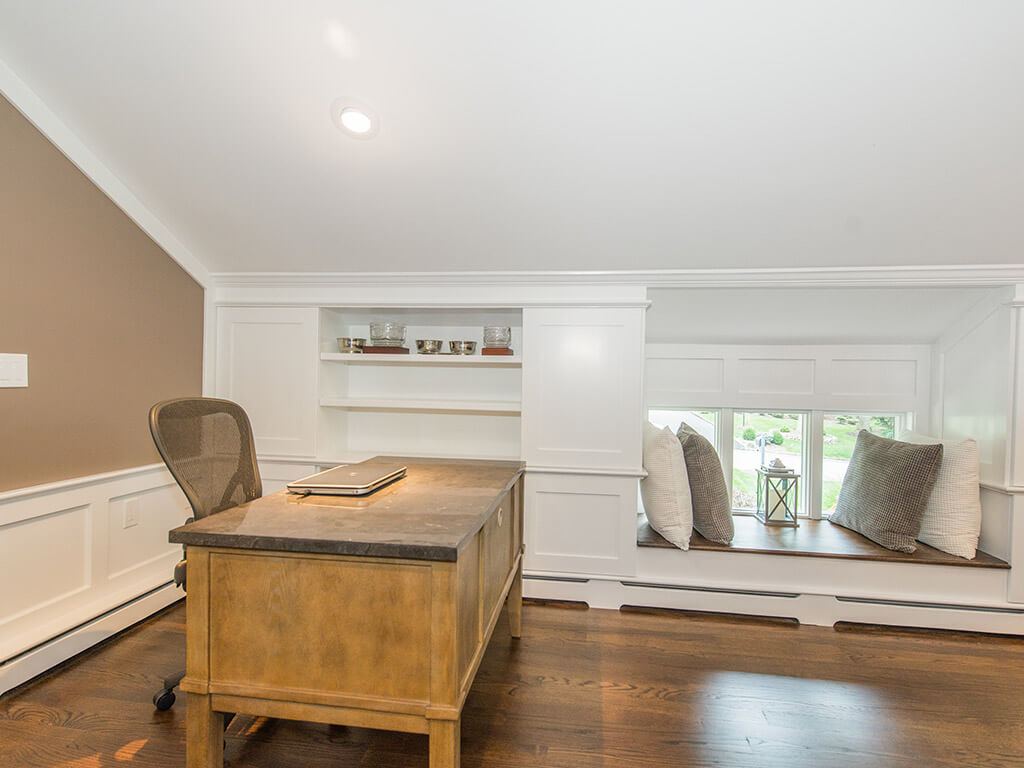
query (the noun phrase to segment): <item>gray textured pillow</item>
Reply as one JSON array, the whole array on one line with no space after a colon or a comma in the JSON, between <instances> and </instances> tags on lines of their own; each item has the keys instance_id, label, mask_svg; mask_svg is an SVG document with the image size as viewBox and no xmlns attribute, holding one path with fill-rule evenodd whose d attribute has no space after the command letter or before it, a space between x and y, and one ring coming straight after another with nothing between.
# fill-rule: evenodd
<instances>
[{"instance_id":1,"label":"gray textured pillow","mask_svg":"<svg viewBox=\"0 0 1024 768\"><path fill-rule=\"evenodd\" d=\"M693 528L708 540L723 544L731 543L734 533L731 504L720 459L711 443L684 422L677 432L683 451L691 494L693 510Z\"/></svg>"},{"instance_id":2,"label":"gray textured pillow","mask_svg":"<svg viewBox=\"0 0 1024 768\"><path fill-rule=\"evenodd\" d=\"M909 553L914 552L931 492L938 476L943 454L942 445L917 445L883 438L861 429L842 485L835 512L829 518L832 522L858 532L887 549Z\"/></svg>"}]
</instances>

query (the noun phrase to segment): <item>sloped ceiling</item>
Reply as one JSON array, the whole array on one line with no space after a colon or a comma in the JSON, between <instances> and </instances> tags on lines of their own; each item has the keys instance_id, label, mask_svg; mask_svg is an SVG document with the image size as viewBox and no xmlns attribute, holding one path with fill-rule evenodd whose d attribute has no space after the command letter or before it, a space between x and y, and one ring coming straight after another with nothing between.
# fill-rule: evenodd
<instances>
[{"instance_id":1,"label":"sloped ceiling","mask_svg":"<svg viewBox=\"0 0 1024 768\"><path fill-rule=\"evenodd\" d=\"M378 0L358 2L0 0L0 58L188 248L212 271L399 271L599 269L1020 263L1024 238L1024 45L1024 4L1016 0L665 0L517 0ZM372 140L353 140L334 127L329 108L339 98L365 104L380 117L380 130Z\"/></svg>"}]
</instances>

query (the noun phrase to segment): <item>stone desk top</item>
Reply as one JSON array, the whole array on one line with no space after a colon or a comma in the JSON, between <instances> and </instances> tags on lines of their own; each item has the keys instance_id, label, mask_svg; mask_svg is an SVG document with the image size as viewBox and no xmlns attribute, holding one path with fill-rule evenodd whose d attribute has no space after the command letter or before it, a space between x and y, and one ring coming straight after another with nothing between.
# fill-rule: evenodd
<instances>
[{"instance_id":1,"label":"stone desk top","mask_svg":"<svg viewBox=\"0 0 1024 768\"><path fill-rule=\"evenodd\" d=\"M171 530L168 541L193 546L216 547L442 561L456 561L459 551L469 542L523 471L522 462L408 458L387 456L368 460L374 463L399 463L407 466L407 476L366 496L356 497L289 494L284 491L266 496Z\"/></svg>"}]
</instances>

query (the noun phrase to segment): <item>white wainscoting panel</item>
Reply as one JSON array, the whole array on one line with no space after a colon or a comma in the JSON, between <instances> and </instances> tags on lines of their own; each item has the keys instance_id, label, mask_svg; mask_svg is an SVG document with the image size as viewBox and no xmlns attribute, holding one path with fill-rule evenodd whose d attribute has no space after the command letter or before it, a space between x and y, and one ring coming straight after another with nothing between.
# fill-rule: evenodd
<instances>
[{"instance_id":1,"label":"white wainscoting panel","mask_svg":"<svg viewBox=\"0 0 1024 768\"><path fill-rule=\"evenodd\" d=\"M252 423L257 451L274 455L313 456L316 452L316 431L318 412L318 309L311 307L220 307L217 312L218 332L216 375L217 396L235 401L245 409Z\"/></svg>"},{"instance_id":2,"label":"white wainscoting panel","mask_svg":"<svg viewBox=\"0 0 1024 768\"><path fill-rule=\"evenodd\" d=\"M931 347L924 345L758 345L648 344L646 348L646 399L648 407L691 407L772 408L801 410L869 411L916 412L920 429L927 426L930 398Z\"/></svg>"},{"instance_id":3,"label":"white wainscoting panel","mask_svg":"<svg viewBox=\"0 0 1024 768\"><path fill-rule=\"evenodd\" d=\"M630 575L635 568L636 542L637 478L591 475L554 474L528 471L525 482L525 504L526 568L547 571Z\"/></svg>"},{"instance_id":4,"label":"white wainscoting panel","mask_svg":"<svg viewBox=\"0 0 1024 768\"><path fill-rule=\"evenodd\" d=\"M736 386L738 392L748 394L786 394L809 395L815 392L815 359L788 358L776 359L739 357L736 362Z\"/></svg>"},{"instance_id":5,"label":"white wainscoting panel","mask_svg":"<svg viewBox=\"0 0 1024 768\"><path fill-rule=\"evenodd\" d=\"M986 317L950 343L941 348L943 379L941 383L943 421L941 428L944 439L955 440L972 437L978 441L981 481L1000 485L1006 483L1008 470L1008 442L1011 414L1012 353L1011 346L1011 309L1005 305L997 305Z\"/></svg>"},{"instance_id":6,"label":"white wainscoting panel","mask_svg":"<svg viewBox=\"0 0 1024 768\"><path fill-rule=\"evenodd\" d=\"M287 462L278 462L260 459L259 466L263 491L263 495L269 495L284 490L288 483L316 473L320 471L318 466L313 464L299 464Z\"/></svg>"},{"instance_id":7,"label":"white wainscoting panel","mask_svg":"<svg viewBox=\"0 0 1024 768\"><path fill-rule=\"evenodd\" d=\"M50 511L47 504L27 504L15 515L5 515L6 522L0 528L3 555L0 559L0 584L7 585L0 590L0 628L28 614L71 599L90 588L93 556L92 537L92 504L86 504ZM26 574L37 573L45 568L45 578L26 578Z\"/></svg>"},{"instance_id":8,"label":"white wainscoting panel","mask_svg":"<svg viewBox=\"0 0 1024 768\"><path fill-rule=\"evenodd\" d=\"M182 548L167 542L167 530L181 524L191 514L187 501L162 465L154 465L0 494L0 537L3 553L0 561L0 671L5 662L168 583ZM181 595L168 592L160 605L167 604ZM125 513L130 504L127 528Z\"/></svg>"},{"instance_id":9,"label":"white wainscoting panel","mask_svg":"<svg viewBox=\"0 0 1024 768\"><path fill-rule=\"evenodd\" d=\"M641 466L641 437L643 358L643 310L639 308L525 308L524 313L522 431L522 454L530 466L633 470Z\"/></svg>"},{"instance_id":10,"label":"white wainscoting panel","mask_svg":"<svg viewBox=\"0 0 1024 768\"><path fill-rule=\"evenodd\" d=\"M917 395L918 360L909 360L832 359L832 390L835 395L862 396L882 395L889 396L913 396Z\"/></svg>"}]
</instances>

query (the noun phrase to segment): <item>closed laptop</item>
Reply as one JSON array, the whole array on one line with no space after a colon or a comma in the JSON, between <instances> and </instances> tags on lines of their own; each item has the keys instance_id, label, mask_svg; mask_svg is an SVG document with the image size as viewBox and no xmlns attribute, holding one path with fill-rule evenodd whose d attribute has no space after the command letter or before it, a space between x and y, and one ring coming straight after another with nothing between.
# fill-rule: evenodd
<instances>
[{"instance_id":1,"label":"closed laptop","mask_svg":"<svg viewBox=\"0 0 1024 768\"><path fill-rule=\"evenodd\" d=\"M395 464L378 464L358 463L360 464L343 465L306 477L288 484L287 489L291 492L324 495L365 495L386 484L406 476L406 466Z\"/></svg>"}]
</instances>

